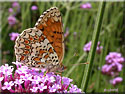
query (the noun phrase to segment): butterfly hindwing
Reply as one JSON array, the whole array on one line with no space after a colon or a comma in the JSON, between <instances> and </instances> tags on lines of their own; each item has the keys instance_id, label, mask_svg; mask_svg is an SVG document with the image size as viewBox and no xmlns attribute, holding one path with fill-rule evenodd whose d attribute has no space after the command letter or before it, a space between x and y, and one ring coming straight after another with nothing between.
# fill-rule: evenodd
<instances>
[{"instance_id":1,"label":"butterfly hindwing","mask_svg":"<svg viewBox=\"0 0 125 94\"><path fill-rule=\"evenodd\" d=\"M24 30L16 40L15 45L15 50L16 60L20 62L25 65L30 66L28 67L44 68L52 63L53 65L57 65L59 63L58 58L58 57L52 46L49 42L48 40L39 29L35 28L31 28Z\"/></svg>"}]
</instances>

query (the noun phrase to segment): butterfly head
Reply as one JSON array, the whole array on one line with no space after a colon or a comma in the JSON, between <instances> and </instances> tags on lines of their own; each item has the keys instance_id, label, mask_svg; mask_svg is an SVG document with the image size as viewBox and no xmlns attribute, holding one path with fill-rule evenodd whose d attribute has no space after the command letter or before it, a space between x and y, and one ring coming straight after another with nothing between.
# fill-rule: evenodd
<instances>
[{"instance_id":1,"label":"butterfly head","mask_svg":"<svg viewBox=\"0 0 125 94\"><path fill-rule=\"evenodd\" d=\"M58 72L64 72L64 70L68 67L65 67L65 66L61 64L58 68Z\"/></svg>"}]
</instances>

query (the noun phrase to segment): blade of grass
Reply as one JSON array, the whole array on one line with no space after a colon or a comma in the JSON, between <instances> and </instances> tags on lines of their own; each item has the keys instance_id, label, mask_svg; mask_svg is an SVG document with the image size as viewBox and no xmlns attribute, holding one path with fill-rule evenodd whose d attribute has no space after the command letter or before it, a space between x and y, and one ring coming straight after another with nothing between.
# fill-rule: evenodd
<instances>
[{"instance_id":1,"label":"blade of grass","mask_svg":"<svg viewBox=\"0 0 125 94\"><path fill-rule=\"evenodd\" d=\"M1 3L0 6L0 67L2 65L2 61L1 63L2 59L1 56L2 58L1 53L1 45L2 47L1 43L2 45L1 40L1 12L2 14L1 7Z\"/></svg>"},{"instance_id":2,"label":"blade of grass","mask_svg":"<svg viewBox=\"0 0 125 94\"><path fill-rule=\"evenodd\" d=\"M85 93L86 91L89 80L90 75L92 68L94 58L96 50L98 40L101 28L103 16L105 8L106 2L102 1L101 3L100 1L100 5L97 18L96 21L94 32L92 40L92 47L89 54L87 61L88 62L90 63L86 65L83 77L81 85L81 88Z\"/></svg>"},{"instance_id":3,"label":"blade of grass","mask_svg":"<svg viewBox=\"0 0 125 94\"><path fill-rule=\"evenodd\" d=\"M102 44L103 46L103 48L102 53L100 57L99 68L102 69L101 68L105 63L105 58L107 54L109 45L109 34L107 37L107 34L105 34L103 38L103 40L104 40ZM97 75L98 73L96 80L97 80L96 83L97 81L96 86L96 92L100 92L98 91L102 92L100 90L101 82L102 80L100 79L104 76L102 75L101 74L101 70L97 72ZM107 39L108 38L108 41Z\"/></svg>"},{"instance_id":4,"label":"blade of grass","mask_svg":"<svg viewBox=\"0 0 125 94\"><path fill-rule=\"evenodd\" d=\"M67 11L66 12L64 20L64 31L66 28L66 26L68 19L70 11L70 3L68 3Z\"/></svg>"}]
</instances>

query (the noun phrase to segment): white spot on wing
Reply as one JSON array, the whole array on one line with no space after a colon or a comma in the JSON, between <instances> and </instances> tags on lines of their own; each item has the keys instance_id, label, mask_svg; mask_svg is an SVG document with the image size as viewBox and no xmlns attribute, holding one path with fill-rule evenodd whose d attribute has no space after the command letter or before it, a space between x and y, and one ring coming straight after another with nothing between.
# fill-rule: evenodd
<instances>
[{"instance_id":1,"label":"white spot on wing","mask_svg":"<svg viewBox=\"0 0 125 94\"><path fill-rule=\"evenodd\" d=\"M45 59L43 58L42 57L41 62L45 62Z\"/></svg>"}]
</instances>

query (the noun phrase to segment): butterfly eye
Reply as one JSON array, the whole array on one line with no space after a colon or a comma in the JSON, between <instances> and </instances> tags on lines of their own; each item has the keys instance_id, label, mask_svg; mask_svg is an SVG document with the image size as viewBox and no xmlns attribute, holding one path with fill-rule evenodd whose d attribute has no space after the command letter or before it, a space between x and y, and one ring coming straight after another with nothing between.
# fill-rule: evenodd
<instances>
[{"instance_id":1,"label":"butterfly eye","mask_svg":"<svg viewBox=\"0 0 125 94\"><path fill-rule=\"evenodd\" d=\"M63 71L68 67L66 67L62 65L61 70Z\"/></svg>"},{"instance_id":2,"label":"butterfly eye","mask_svg":"<svg viewBox=\"0 0 125 94\"><path fill-rule=\"evenodd\" d=\"M62 66L62 70L64 70L64 66Z\"/></svg>"}]
</instances>

